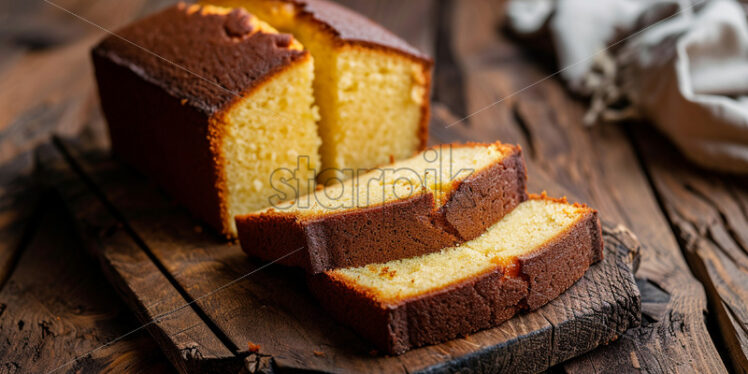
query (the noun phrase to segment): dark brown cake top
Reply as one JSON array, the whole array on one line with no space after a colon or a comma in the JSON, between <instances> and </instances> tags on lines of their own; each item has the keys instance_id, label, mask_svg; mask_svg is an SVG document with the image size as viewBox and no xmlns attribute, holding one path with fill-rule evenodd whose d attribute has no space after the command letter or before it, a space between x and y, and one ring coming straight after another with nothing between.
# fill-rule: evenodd
<instances>
[{"instance_id":1,"label":"dark brown cake top","mask_svg":"<svg viewBox=\"0 0 748 374\"><path fill-rule=\"evenodd\" d=\"M325 0L284 0L295 5L300 16L310 17L324 25L332 32L343 41L352 42L360 42L375 47L382 47L398 51L425 61L431 63L430 57L409 44L383 27L362 15L336 3Z\"/></svg>"},{"instance_id":2,"label":"dark brown cake top","mask_svg":"<svg viewBox=\"0 0 748 374\"><path fill-rule=\"evenodd\" d=\"M144 79L160 87L173 96L208 114L212 114L223 108L258 84L281 70L295 60L306 56L307 52L288 48L292 40L291 35L264 33L252 22L253 16L241 9L235 9L229 12L217 12L215 8L208 8L180 3L130 25L103 40L92 52L128 68Z\"/></svg>"}]
</instances>

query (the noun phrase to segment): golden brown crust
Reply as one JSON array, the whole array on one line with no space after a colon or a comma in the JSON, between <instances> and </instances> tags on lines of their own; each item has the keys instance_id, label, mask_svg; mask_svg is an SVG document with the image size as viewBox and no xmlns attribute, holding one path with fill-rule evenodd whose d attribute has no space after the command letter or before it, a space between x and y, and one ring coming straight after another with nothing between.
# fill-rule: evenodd
<instances>
[{"instance_id":1,"label":"golden brown crust","mask_svg":"<svg viewBox=\"0 0 748 374\"><path fill-rule=\"evenodd\" d=\"M304 216L271 210L272 211L237 216L236 221L240 242L244 251L250 255L268 261L274 261L303 246L302 250L279 261L287 265L303 267L310 273L317 273L330 269L378 263L430 253L452 245L472 239L478 236L527 198L526 187L526 171L520 147L503 145L510 152L501 161L476 172L458 184L442 206L437 207L434 194L429 192L405 199L360 209L315 216ZM453 145L460 147L477 146L477 142L463 145ZM293 246L286 242L293 237Z\"/></svg>"},{"instance_id":2,"label":"golden brown crust","mask_svg":"<svg viewBox=\"0 0 748 374\"><path fill-rule=\"evenodd\" d=\"M93 54L93 59L102 108L108 123L113 152L115 156L154 180L177 200L186 204L193 214L220 231L224 222L221 217L219 188L220 170L216 167L209 122L210 118L207 114L190 106L184 105L179 100L151 82L142 79L130 69L98 54Z\"/></svg>"},{"instance_id":3,"label":"golden brown crust","mask_svg":"<svg viewBox=\"0 0 748 374\"><path fill-rule=\"evenodd\" d=\"M171 95L208 114L213 114L229 106L267 79L275 75L297 60L308 58L308 51L290 48L293 38L287 34L266 33L251 23L251 15L242 9L235 9L225 14L216 13L197 6L190 6L180 3L117 31L115 35L106 38L94 48L93 54L101 56L130 69L142 79L158 86Z\"/></svg>"},{"instance_id":4,"label":"golden brown crust","mask_svg":"<svg viewBox=\"0 0 748 374\"><path fill-rule=\"evenodd\" d=\"M311 21L319 26L320 31L324 32L331 36L342 45L358 45L397 53L421 62L430 67L433 63L432 59L383 27L372 21L364 16L341 5L327 0L279 0L294 6L297 18Z\"/></svg>"},{"instance_id":5,"label":"golden brown crust","mask_svg":"<svg viewBox=\"0 0 748 374\"><path fill-rule=\"evenodd\" d=\"M428 65L425 69L424 75L426 78L423 101L424 104L421 107L421 121L419 125L419 129L417 135L420 141L420 144L415 153L419 152L425 149L428 141L429 132L430 110L430 100L432 80L432 65Z\"/></svg>"},{"instance_id":6,"label":"golden brown crust","mask_svg":"<svg viewBox=\"0 0 748 374\"><path fill-rule=\"evenodd\" d=\"M531 253L519 257L505 265L498 264L492 270L436 290L403 300L382 302L369 290L360 289L335 276L334 272L327 272L309 277L309 287L322 304L335 318L348 325L383 351L392 354L400 354L412 348L437 343L498 325L507 320L521 310L535 310L555 298L581 278L590 265L602 259L603 247L600 225L596 212L591 210L570 228Z\"/></svg>"},{"instance_id":7,"label":"golden brown crust","mask_svg":"<svg viewBox=\"0 0 748 374\"><path fill-rule=\"evenodd\" d=\"M216 177L214 186L218 199L220 219L220 226L211 225L227 238L235 237L230 229L229 224L231 217L229 218L227 177L225 168L226 160L222 150L223 146L225 132L225 124L219 119L213 117L208 120L210 149L212 157L213 164L216 169ZM184 203L189 207L191 202Z\"/></svg>"},{"instance_id":8,"label":"golden brown crust","mask_svg":"<svg viewBox=\"0 0 748 374\"><path fill-rule=\"evenodd\" d=\"M91 51L103 110L109 126L113 150L118 157L152 178L197 216L225 235L231 236L226 198L225 163L222 151L226 112L242 98L246 97L279 74L310 59L309 52L289 49L290 36L266 33L253 29L249 14L240 9L223 14L209 13L203 14L201 8L179 4L133 24L105 39Z\"/></svg>"}]
</instances>

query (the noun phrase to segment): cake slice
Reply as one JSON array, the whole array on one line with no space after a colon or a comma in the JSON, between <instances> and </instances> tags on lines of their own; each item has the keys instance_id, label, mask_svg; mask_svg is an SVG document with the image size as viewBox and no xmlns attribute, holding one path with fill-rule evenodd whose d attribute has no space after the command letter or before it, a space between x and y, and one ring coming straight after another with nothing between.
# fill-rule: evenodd
<instances>
[{"instance_id":1,"label":"cake slice","mask_svg":"<svg viewBox=\"0 0 748 374\"><path fill-rule=\"evenodd\" d=\"M379 350L392 354L399 354L411 348L437 343L498 325L522 310L534 310L558 296L582 276L590 265L602 259L603 249L601 229L596 211L585 206L533 195L476 239L431 254L383 263L328 271L310 278L310 288L324 306L335 317L375 344Z\"/></svg>"},{"instance_id":2,"label":"cake slice","mask_svg":"<svg viewBox=\"0 0 748 374\"><path fill-rule=\"evenodd\" d=\"M305 268L308 272L315 273L330 269L362 265L421 255L477 237L526 198L526 171L520 147L498 143L490 144L441 145L429 149L411 158L354 176L344 181L257 212L237 216L236 220L241 246L249 255L262 259Z\"/></svg>"},{"instance_id":3,"label":"cake slice","mask_svg":"<svg viewBox=\"0 0 748 374\"><path fill-rule=\"evenodd\" d=\"M235 236L234 215L268 207L271 196L279 192L288 193L314 185L315 172L320 166L318 151L320 143L316 127L318 112L314 104L312 83L314 76L312 56L289 34L281 34L243 9L178 4L137 22L104 39L92 52L102 108L108 123L113 150L118 157L152 178L197 216L228 236ZM276 170L297 169L298 162L306 165L296 172L300 185L294 188L272 181L280 177Z\"/></svg>"},{"instance_id":4,"label":"cake slice","mask_svg":"<svg viewBox=\"0 0 748 374\"><path fill-rule=\"evenodd\" d=\"M431 59L385 29L365 17L338 4L322 0L206 0L214 4L245 8L281 31L293 33L315 58L315 76L314 89L321 116L319 129L323 144L321 151L322 165L325 170L319 180L324 185L329 177L340 177L340 168L369 168L390 162L390 156L397 160L410 157L425 147L428 129L429 101L432 63Z\"/></svg>"}]
</instances>

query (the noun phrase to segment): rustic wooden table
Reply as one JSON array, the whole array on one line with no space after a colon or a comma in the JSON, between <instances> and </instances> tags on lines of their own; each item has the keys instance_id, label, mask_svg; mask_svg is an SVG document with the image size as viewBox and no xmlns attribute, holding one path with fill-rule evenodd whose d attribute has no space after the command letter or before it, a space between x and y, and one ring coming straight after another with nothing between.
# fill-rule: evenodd
<instances>
[{"instance_id":1,"label":"rustic wooden table","mask_svg":"<svg viewBox=\"0 0 748 374\"><path fill-rule=\"evenodd\" d=\"M557 79L541 80L556 70L551 58L532 54L503 32L503 2L488 0L351 0L343 2L375 19L435 57L431 142L502 140L521 144L526 151L532 192L548 188L551 195L565 195L596 207L605 221L625 223L644 244L637 280L642 296L643 326L629 331L616 342L551 369L560 372L748 372L748 179L702 171L688 163L646 123L582 127L585 104L569 95ZM109 30L117 28L170 2L137 0L41 0L25 1L1 0L0 9L0 373L113 371L118 372L170 372L174 370L144 329L122 336L140 326L82 249L68 213L39 172L53 134L80 137L105 145L106 133L96 97L88 51ZM81 360L71 360L109 342ZM472 113L477 113L457 125L449 125Z\"/></svg>"}]
</instances>

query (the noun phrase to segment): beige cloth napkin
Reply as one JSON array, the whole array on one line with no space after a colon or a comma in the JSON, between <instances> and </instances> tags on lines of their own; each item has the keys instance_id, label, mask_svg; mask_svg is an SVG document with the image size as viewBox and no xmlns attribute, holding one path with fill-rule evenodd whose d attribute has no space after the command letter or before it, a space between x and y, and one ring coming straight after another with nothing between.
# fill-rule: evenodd
<instances>
[{"instance_id":1,"label":"beige cloth napkin","mask_svg":"<svg viewBox=\"0 0 748 374\"><path fill-rule=\"evenodd\" d=\"M590 111L585 122L592 123L644 117L654 124L673 141L688 158L705 167L727 172L748 173L748 24L744 9L734 0L696 0L690 1L658 0L511 0L507 9L510 29L521 36L545 34L552 40L562 77L572 92L591 97Z\"/></svg>"}]
</instances>

